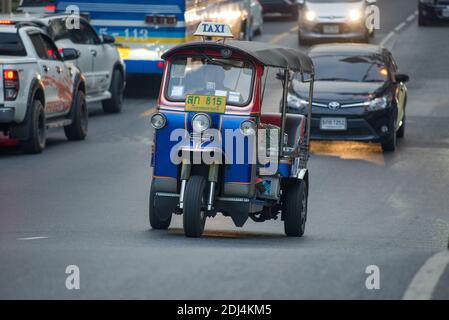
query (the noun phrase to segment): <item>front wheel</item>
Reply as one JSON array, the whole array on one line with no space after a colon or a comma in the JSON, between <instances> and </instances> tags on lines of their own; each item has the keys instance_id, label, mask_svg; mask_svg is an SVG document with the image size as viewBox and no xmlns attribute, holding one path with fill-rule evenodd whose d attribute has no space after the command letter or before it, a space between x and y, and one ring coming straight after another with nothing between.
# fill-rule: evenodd
<instances>
[{"instance_id":1,"label":"front wheel","mask_svg":"<svg viewBox=\"0 0 449 320\"><path fill-rule=\"evenodd\" d=\"M122 109L123 101L124 87L124 83L122 75L120 71L114 70L110 87L111 98L102 102L103 111L106 113L120 113Z\"/></svg>"},{"instance_id":2,"label":"front wheel","mask_svg":"<svg viewBox=\"0 0 449 320\"><path fill-rule=\"evenodd\" d=\"M382 148L384 152L393 152L396 150L397 142L397 134L395 131L394 127L394 123L393 121L392 131L390 134L390 136L387 141L383 142L382 144Z\"/></svg>"},{"instance_id":3,"label":"front wheel","mask_svg":"<svg viewBox=\"0 0 449 320\"><path fill-rule=\"evenodd\" d=\"M187 237L200 237L204 230L206 215L206 179L201 176L191 176L186 185L184 196L183 222L184 232Z\"/></svg>"},{"instance_id":4,"label":"front wheel","mask_svg":"<svg viewBox=\"0 0 449 320\"><path fill-rule=\"evenodd\" d=\"M154 198L155 196L154 188L153 187L153 182L151 185L149 200L149 221L152 228L158 230L167 230L171 222L172 215L170 214L168 218L164 220L165 219L161 219L154 204L155 204Z\"/></svg>"},{"instance_id":5,"label":"front wheel","mask_svg":"<svg viewBox=\"0 0 449 320\"><path fill-rule=\"evenodd\" d=\"M292 184L287 188L284 200L284 226L285 234L290 237L300 237L304 235L307 216L308 192L306 182L303 180L294 180Z\"/></svg>"}]
</instances>

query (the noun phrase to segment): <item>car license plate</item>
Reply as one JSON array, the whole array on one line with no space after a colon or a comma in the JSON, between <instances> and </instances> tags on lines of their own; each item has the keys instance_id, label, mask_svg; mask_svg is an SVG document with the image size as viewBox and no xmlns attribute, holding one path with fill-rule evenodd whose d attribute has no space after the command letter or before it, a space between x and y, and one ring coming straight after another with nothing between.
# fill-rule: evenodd
<instances>
[{"instance_id":1,"label":"car license plate","mask_svg":"<svg viewBox=\"0 0 449 320\"><path fill-rule=\"evenodd\" d=\"M449 7L448 7L442 10L442 16L445 17L449 17Z\"/></svg>"},{"instance_id":2,"label":"car license plate","mask_svg":"<svg viewBox=\"0 0 449 320\"><path fill-rule=\"evenodd\" d=\"M323 28L323 33L328 34L338 34L339 32L339 26L337 25L324 25Z\"/></svg>"},{"instance_id":3,"label":"car license plate","mask_svg":"<svg viewBox=\"0 0 449 320\"><path fill-rule=\"evenodd\" d=\"M185 102L185 110L188 111L196 112L219 113L224 113L226 105L226 96L197 95L199 94L187 94Z\"/></svg>"},{"instance_id":4,"label":"car license plate","mask_svg":"<svg viewBox=\"0 0 449 320\"><path fill-rule=\"evenodd\" d=\"M322 118L320 124L320 129L323 130L347 130L347 123L346 118Z\"/></svg>"}]
</instances>

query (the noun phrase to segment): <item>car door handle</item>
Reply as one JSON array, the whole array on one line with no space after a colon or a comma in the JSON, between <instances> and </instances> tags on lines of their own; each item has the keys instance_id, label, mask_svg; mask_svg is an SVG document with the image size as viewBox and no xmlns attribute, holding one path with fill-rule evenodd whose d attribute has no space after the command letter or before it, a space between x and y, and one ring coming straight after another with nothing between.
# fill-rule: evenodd
<instances>
[{"instance_id":1,"label":"car door handle","mask_svg":"<svg viewBox=\"0 0 449 320\"><path fill-rule=\"evenodd\" d=\"M48 66L44 65L43 66L44 73L45 71L47 73L49 70Z\"/></svg>"},{"instance_id":2,"label":"car door handle","mask_svg":"<svg viewBox=\"0 0 449 320\"><path fill-rule=\"evenodd\" d=\"M90 51L93 56L96 57L97 55L97 51L93 49L90 50L92 51Z\"/></svg>"}]
</instances>

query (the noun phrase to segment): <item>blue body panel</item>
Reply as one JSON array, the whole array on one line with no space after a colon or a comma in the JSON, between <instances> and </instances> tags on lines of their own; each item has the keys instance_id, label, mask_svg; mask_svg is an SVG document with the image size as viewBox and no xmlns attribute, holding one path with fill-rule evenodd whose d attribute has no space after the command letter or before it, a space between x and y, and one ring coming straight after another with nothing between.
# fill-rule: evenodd
<instances>
[{"instance_id":1,"label":"blue body panel","mask_svg":"<svg viewBox=\"0 0 449 320\"><path fill-rule=\"evenodd\" d=\"M215 141L211 143L206 143L201 147L218 147L223 150L227 157L234 157L233 163L236 163L237 157L237 152L244 152L244 156L240 164L226 164L224 174L224 182L248 183L252 183L252 169L251 158L255 150L255 145L249 142L248 138L243 136L239 130L241 122L250 119L250 116L230 116L219 114L209 114L212 120L212 127L219 130L221 138L220 141ZM191 142L189 138L184 140L180 137L175 141L170 141L170 135L174 129L182 129L186 128L188 132L192 132L191 121L196 112L177 112L160 110L166 117L167 121L165 127L155 131L154 176L164 177L178 178L178 165L172 162L170 156L170 152L180 141L182 146L191 147ZM236 150L238 146L234 143L228 142L232 146L233 150L226 150L226 129L233 129L236 139L240 139L244 140L244 150Z\"/></svg>"}]
</instances>

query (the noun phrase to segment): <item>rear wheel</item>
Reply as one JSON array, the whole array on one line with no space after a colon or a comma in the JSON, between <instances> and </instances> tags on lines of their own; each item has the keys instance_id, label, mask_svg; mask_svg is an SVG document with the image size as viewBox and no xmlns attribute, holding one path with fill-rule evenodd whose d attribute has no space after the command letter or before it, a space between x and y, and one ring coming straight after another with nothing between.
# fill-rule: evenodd
<instances>
[{"instance_id":1,"label":"rear wheel","mask_svg":"<svg viewBox=\"0 0 449 320\"><path fill-rule=\"evenodd\" d=\"M206 218L206 179L201 176L191 176L186 185L184 196L183 222L184 232L187 237L199 237L203 234Z\"/></svg>"},{"instance_id":2,"label":"rear wheel","mask_svg":"<svg viewBox=\"0 0 449 320\"><path fill-rule=\"evenodd\" d=\"M116 69L114 70L110 88L111 98L102 102L103 111L106 113L117 113L121 112L123 103L124 85L123 77L120 71Z\"/></svg>"},{"instance_id":3,"label":"rear wheel","mask_svg":"<svg viewBox=\"0 0 449 320\"><path fill-rule=\"evenodd\" d=\"M82 91L78 91L75 97L75 103L73 107L72 114L72 123L69 125L64 127L65 134L68 140L84 140L87 134L88 128L88 112L84 94Z\"/></svg>"},{"instance_id":4,"label":"rear wheel","mask_svg":"<svg viewBox=\"0 0 449 320\"><path fill-rule=\"evenodd\" d=\"M46 123L44 107L41 101L37 99L33 101L31 108L32 108L30 116L29 134L27 140L21 141L21 145L22 149L25 153L32 154L36 154L42 152L46 145Z\"/></svg>"},{"instance_id":5,"label":"rear wheel","mask_svg":"<svg viewBox=\"0 0 449 320\"><path fill-rule=\"evenodd\" d=\"M284 226L285 234L290 237L300 237L304 235L307 216L307 204L308 194L307 185L304 180L294 180L292 184L287 188L284 200Z\"/></svg>"},{"instance_id":6,"label":"rear wheel","mask_svg":"<svg viewBox=\"0 0 449 320\"><path fill-rule=\"evenodd\" d=\"M167 230L171 222L172 215L171 215L166 219L161 219L159 215L158 216L157 208L154 206L155 202L154 200L155 194L153 187L153 183L152 182L150 190L149 203L149 221L152 228L158 230Z\"/></svg>"}]
</instances>

